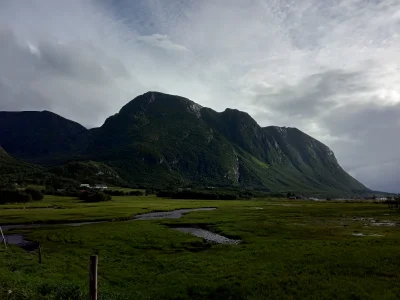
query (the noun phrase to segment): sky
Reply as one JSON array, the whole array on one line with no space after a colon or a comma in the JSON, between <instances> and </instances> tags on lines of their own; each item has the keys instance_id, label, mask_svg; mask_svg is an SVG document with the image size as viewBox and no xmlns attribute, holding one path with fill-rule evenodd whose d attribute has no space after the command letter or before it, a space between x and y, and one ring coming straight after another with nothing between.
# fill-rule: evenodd
<instances>
[{"instance_id":1,"label":"sky","mask_svg":"<svg viewBox=\"0 0 400 300\"><path fill-rule=\"evenodd\" d=\"M135 97L148 91L157 91L184 96L202 105L221 111L228 107L246 111L262 126L274 125L296 127L324 143L333 150L341 166L353 176L372 189L400 193L400 1L395 0L135 0L0 0L0 110L49 110L80 123L89 128L102 125L105 119Z\"/></svg>"}]
</instances>

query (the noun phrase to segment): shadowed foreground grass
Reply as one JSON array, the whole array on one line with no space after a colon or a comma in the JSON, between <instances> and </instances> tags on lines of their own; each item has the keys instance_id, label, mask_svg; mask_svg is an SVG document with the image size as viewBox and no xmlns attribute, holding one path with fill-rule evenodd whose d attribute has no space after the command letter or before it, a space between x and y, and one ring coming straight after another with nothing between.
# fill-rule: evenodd
<instances>
[{"instance_id":1,"label":"shadowed foreground grass","mask_svg":"<svg viewBox=\"0 0 400 300\"><path fill-rule=\"evenodd\" d=\"M35 229L27 234L30 239L42 242L43 262L40 266L37 261L37 253L29 253L17 247L0 248L0 299L87 299L89 255L99 254L99 299L328 299L400 299L400 229L395 226L375 226L370 219L400 222L400 215L389 211L385 205L369 204L287 202L272 200L244 201L196 201L159 199L140 197L121 197L112 203L85 205L70 199L47 199L42 204L59 201L60 209L1 209L1 220L24 222L39 220L86 219L119 217L150 210L168 210L180 207L218 206L216 211L192 212L177 220L134 221L105 223L72 228L60 226ZM244 240L240 245L213 245L193 236L169 229L170 224L181 224L201 226L226 236ZM3 218L3 212L22 211L13 219L11 214ZM353 236L354 233L378 234L383 236ZM282 203L296 206L281 206ZM70 211L64 215L63 210Z\"/></svg>"}]
</instances>

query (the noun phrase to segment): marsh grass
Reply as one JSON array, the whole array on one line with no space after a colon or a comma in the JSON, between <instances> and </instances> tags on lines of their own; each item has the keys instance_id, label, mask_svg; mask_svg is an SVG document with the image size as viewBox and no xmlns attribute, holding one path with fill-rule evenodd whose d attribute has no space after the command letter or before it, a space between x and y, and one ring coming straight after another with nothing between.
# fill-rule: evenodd
<instances>
[{"instance_id":1,"label":"marsh grass","mask_svg":"<svg viewBox=\"0 0 400 300\"><path fill-rule=\"evenodd\" d=\"M73 199L46 198L42 205L60 205L62 209L24 209L12 207L1 211L1 222L21 222L81 220L92 220L106 218L119 218L149 211L196 207L218 207L213 211L192 212L177 220L165 220L114 222L73 227L54 226L24 230L29 239L41 242L44 262L39 266L36 253L29 253L13 245L7 250L0 246L0 299L87 299L88 261L91 254L99 255L99 287L101 299L336 299L400 299L400 227L373 227L358 219L369 218L399 222L400 214L390 213L385 205L350 203L328 203L296 202L297 206L269 205L273 204L290 203L271 199L252 201L197 201L161 199L146 197L118 197L111 203L84 204ZM240 245L218 245L207 243L201 239L168 228L177 224L199 226L228 237L243 240ZM369 234L379 234L384 236L353 236L354 231ZM11 211L15 214L2 215Z\"/></svg>"}]
</instances>

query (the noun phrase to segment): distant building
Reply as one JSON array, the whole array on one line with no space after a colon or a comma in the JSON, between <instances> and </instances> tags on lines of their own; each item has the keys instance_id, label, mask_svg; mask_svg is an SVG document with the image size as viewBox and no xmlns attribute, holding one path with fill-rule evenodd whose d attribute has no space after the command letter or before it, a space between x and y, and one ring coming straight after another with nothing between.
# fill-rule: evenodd
<instances>
[{"instance_id":1,"label":"distant building","mask_svg":"<svg viewBox=\"0 0 400 300\"><path fill-rule=\"evenodd\" d=\"M92 187L95 189L100 189L105 190L103 189L108 189L107 185L101 184L96 184L96 185Z\"/></svg>"},{"instance_id":2,"label":"distant building","mask_svg":"<svg viewBox=\"0 0 400 300\"><path fill-rule=\"evenodd\" d=\"M85 187L90 188L90 184L80 184L80 187Z\"/></svg>"}]
</instances>

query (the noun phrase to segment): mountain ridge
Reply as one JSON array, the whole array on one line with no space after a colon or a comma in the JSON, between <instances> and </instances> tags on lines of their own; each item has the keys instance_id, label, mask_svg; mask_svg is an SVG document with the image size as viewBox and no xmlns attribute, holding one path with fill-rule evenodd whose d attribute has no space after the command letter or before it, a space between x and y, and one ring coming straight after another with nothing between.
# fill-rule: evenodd
<instances>
[{"instance_id":1,"label":"mountain ridge","mask_svg":"<svg viewBox=\"0 0 400 300\"><path fill-rule=\"evenodd\" d=\"M63 136L69 137L68 145L42 151L54 157L63 157L60 161L75 158L79 160L92 160L106 163L123 175L127 181L143 185L156 183L164 186L197 184L202 185L242 186L275 190L324 190L350 193L369 190L344 171L340 166L332 151L325 145L296 128L271 126L261 127L248 113L228 108L221 113L202 106L187 98L156 92L147 92L131 100L115 114L106 119L102 126L88 130L75 124L58 120L57 126L62 126ZM22 158L36 160L33 154ZM0 142L4 139L0 129Z\"/></svg>"}]
</instances>

